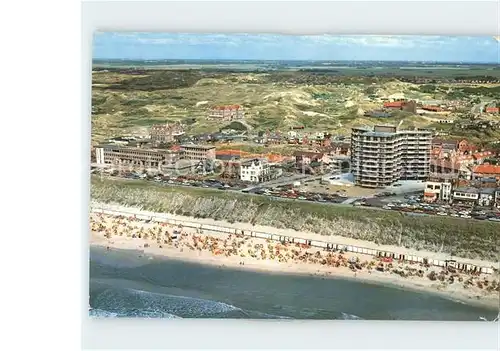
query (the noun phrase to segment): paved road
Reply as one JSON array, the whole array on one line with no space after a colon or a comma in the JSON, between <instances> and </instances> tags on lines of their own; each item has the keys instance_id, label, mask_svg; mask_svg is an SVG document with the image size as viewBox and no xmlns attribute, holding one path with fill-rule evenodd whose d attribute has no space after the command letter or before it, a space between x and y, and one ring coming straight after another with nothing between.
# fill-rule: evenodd
<instances>
[{"instance_id":1,"label":"paved road","mask_svg":"<svg viewBox=\"0 0 500 351\"><path fill-rule=\"evenodd\" d=\"M324 176L312 176L306 175L300 174L302 175L298 175L286 177L257 184L254 186L249 187L249 189L254 188L260 188L273 186L274 187L289 184L299 180L302 182L315 180L320 179Z\"/></svg>"},{"instance_id":2,"label":"paved road","mask_svg":"<svg viewBox=\"0 0 500 351\"><path fill-rule=\"evenodd\" d=\"M277 197L273 196L256 194L252 193L245 193L245 196L264 196L270 200L282 201L287 202L297 202L310 203L312 202L318 204L335 206L344 207L353 207L352 203L359 198L350 198L340 203L328 202L324 202L304 200L285 198ZM444 217L436 214L429 214L413 212L403 212L395 210L388 210L381 207L369 206L356 206L359 208L363 209L363 208L372 210L387 211L397 212L402 215L409 216L419 215L417 216L437 217L442 218ZM169 186L176 187L193 188L193 186L184 185L176 184L172 184L158 183L149 181L159 186ZM137 179L122 178L118 177L106 176L105 179L124 180L133 181ZM231 192L237 194L242 194L241 190L225 189L227 190L220 190L226 192ZM471 218L466 220L479 221L484 221L475 218ZM459 217L453 217L451 218L464 219ZM384 200L384 198L380 198L380 200ZM207 188L210 189L216 189L214 188Z\"/></svg>"}]
</instances>

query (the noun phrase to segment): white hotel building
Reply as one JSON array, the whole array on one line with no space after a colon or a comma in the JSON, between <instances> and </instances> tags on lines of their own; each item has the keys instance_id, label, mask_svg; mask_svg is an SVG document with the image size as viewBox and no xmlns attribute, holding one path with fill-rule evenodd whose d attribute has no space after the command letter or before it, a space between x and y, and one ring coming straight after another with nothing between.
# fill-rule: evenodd
<instances>
[{"instance_id":1,"label":"white hotel building","mask_svg":"<svg viewBox=\"0 0 500 351\"><path fill-rule=\"evenodd\" d=\"M245 161L241 162L240 171L240 180L255 183L261 182L269 180L271 176L271 172L270 167L266 159L252 159Z\"/></svg>"}]
</instances>

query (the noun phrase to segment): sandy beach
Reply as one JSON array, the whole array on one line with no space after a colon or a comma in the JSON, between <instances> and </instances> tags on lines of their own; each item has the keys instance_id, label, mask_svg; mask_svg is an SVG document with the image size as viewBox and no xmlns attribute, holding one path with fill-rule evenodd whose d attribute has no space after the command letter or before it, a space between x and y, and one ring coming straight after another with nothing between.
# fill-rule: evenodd
<instances>
[{"instance_id":1,"label":"sandy beach","mask_svg":"<svg viewBox=\"0 0 500 351\"><path fill-rule=\"evenodd\" d=\"M442 268L399 262L381 262L378 258L357 253L335 252L324 251L301 244L285 244L269 240L219 233L203 233L196 229L176 227L161 223L149 223L137 219L92 213L90 217L90 225L91 229L90 244L111 248L134 250L140 250L139 254L156 255L181 260L226 267L290 274L316 275L324 278L337 277L362 280L379 284L390 285L440 294L448 298L495 308L499 307L498 275L483 275L473 276L463 273L446 271ZM199 221L191 217L190 221Z\"/></svg>"}]
</instances>

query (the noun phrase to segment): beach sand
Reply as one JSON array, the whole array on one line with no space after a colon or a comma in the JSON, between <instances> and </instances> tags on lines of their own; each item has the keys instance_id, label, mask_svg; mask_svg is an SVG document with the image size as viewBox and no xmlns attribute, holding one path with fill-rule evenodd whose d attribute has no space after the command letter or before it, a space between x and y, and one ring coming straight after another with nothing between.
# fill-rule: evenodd
<instances>
[{"instance_id":1,"label":"beach sand","mask_svg":"<svg viewBox=\"0 0 500 351\"><path fill-rule=\"evenodd\" d=\"M432 270L439 275L441 267L425 267L418 264L400 263L395 261L391 263L382 263L375 257L354 253L329 252L297 244L284 244L269 240L218 233L199 232L195 229L173 227L168 225L93 213L90 217L91 221L91 229L90 244L117 249L138 250L143 254L162 256L168 258L218 266L286 274L314 275L326 278L335 277L361 280L378 284L388 285L440 294L445 297L477 305L498 308L500 301L499 294L496 290L488 291L484 281L489 285L497 278L490 275L472 276L461 273L442 273L443 282L439 280L430 280L427 276ZM180 233L176 239L170 238L177 229ZM189 218L190 221L198 223L199 219ZM384 272L377 270L383 264ZM466 280L471 283L464 287ZM452 275L454 283L449 283Z\"/></svg>"}]
</instances>

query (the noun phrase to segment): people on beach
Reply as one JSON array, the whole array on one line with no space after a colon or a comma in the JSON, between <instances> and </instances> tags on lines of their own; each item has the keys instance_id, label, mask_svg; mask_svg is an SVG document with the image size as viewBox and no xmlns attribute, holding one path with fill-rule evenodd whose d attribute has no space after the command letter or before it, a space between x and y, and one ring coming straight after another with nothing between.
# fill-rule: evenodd
<instances>
[{"instance_id":1,"label":"people on beach","mask_svg":"<svg viewBox=\"0 0 500 351\"><path fill-rule=\"evenodd\" d=\"M455 284L461 284L465 289L474 287L487 292L500 292L500 284L497 280L477 275L472 275L454 270L445 268L438 272L432 270L429 266L422 263L413 264L397 261L389 261L380 260L374 257L352 253L328 251L322 251L308 245L273 241L249 237L241 234L217 234L211 235L200 230L192 230L178 226L174 226L164 223L145 222L133 217L114 216L99 214L92 214L90 224L92 232L102 235L109 241L112 237L124 237L149 241L142 245L143 248L151 247L151 243L156 242L158 248L170 247L181 251L195 251L199 254L208 253L215 257L237 257L247 260L273 261L277 263L294 264L310 264L325 268L329 270L342 269L350 270L355 277L364 272L370 275L374 272L380 274L393 274L405 279L412 277L426 278L439 284L443 287ZM239 265L245 265L244 260L239 260Z\"/></svg>"}]
</instances>

